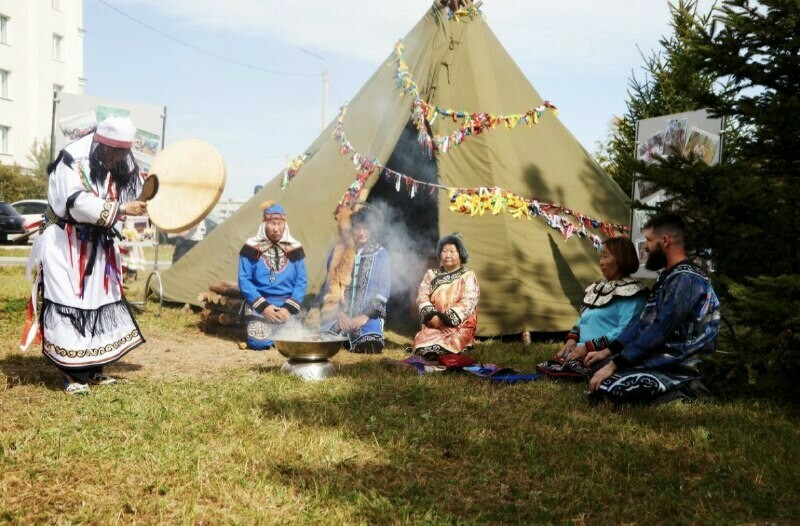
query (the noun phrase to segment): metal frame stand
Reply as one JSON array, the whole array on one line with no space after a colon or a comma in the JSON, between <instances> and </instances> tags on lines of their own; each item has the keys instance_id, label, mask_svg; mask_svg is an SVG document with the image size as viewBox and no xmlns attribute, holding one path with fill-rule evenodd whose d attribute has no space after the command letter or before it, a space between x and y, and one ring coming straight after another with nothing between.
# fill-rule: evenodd
<instances>
[{"instance_id":1,"label":"metal frame stand","mask_svg":"<svg viewBox=\"0 0 800 526\"><path fill-rule=\"evenodd\" d=\"M156 316L161 318L163 307L163 282L158 268L159 262L158 254L159 242L158 236L159 232L157 227L155 227L154 250L154 256L153 269L149 274L145 283L145 287L143 292L142 301L130 302L128 303L143 309L146 305L149 296L151 280L155 277L158 284L158 300L159 304Z\"/></svg>"}]
</instances>

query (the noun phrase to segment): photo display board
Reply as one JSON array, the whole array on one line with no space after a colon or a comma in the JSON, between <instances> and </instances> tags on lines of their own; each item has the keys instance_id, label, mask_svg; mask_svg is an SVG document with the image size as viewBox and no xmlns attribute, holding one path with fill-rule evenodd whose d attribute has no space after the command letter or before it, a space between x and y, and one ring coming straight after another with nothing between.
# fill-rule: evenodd
<instances>
[{"instance_id":1,"label":"photo display board","mask_svg":"<svg viewBox=\"0 0 800 526\"><path fill-rule=\"evenodd\" d=\"M137 130L132 149L132 153L144 177L148 171L155 156L163 147L163 133L166 115L166 107L148 104L99 98L90 96L61 93L57 93L55 101L55 111L53 117L53 142L55 155L69 143L95 131L98 123L109 117L129 117ZM120 223L121 232L126 242L153 242L157 240L155 229L150 225L148 216L128 216L124 225Z\"/></svg>"},{"instance_id":2,"label":"photo display board","mask_svg":"<svg viewBox=\"0 0 800 526\"><path fill-rule=\"evenodd\" d=\"M56 154L69 143L95 130L97 123L109 117L129 117L137 129L132 152L141 169L147 172L157 152L161 150L163 143L163 133L166 108L159 106L134 102L105 99L90 96L59 93L56 99L55 112L53 120L53 135Z\"/></svg>"},{"instance_id":3,"label":"photo display board","mask_svg":"<svg viewBox=\"0 0 800 526\"><path fill-rule=\"evenodd\" d=\"M719 163L722 157L722 132L724 124L723 118L711 118L707 110L678 113L637 121L636 134L636 157L648 165L658 161L658 157L668 157L672 155L687 155L691 152L708 164L713 165ZM639 252L640 269L634 276L654 278L657 274L643 269L647 257L642 227L649 217L650 211L633 209L631 220L631 239ZM632 191L632 199L653 206L667 198L665 191L648 182L635 177Z\"/></svg>"}]
</instances>

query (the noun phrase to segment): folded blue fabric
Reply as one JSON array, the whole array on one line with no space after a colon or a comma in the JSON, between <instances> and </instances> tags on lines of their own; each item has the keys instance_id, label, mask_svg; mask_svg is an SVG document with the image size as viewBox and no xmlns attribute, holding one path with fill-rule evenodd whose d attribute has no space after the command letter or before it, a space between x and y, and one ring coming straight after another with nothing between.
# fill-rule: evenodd
<instances>
[{"instance_id":1,"label":"folded blue fabric","mask_svg":"<svg viewBox=\"0 0 800 526\"><path fill-rule=\"evenodd\" d=\"M490 376L486 379L492 382L499 383L505 383L512 384L528 382L538 380L542 376L539 374L511 374L507 375L496 375Z\"/></svg>"}]
</instances>

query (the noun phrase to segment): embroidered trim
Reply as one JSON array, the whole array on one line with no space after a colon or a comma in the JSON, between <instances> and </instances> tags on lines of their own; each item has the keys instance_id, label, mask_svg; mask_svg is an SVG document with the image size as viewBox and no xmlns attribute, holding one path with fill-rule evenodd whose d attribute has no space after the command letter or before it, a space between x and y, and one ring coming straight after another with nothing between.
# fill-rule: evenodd
<instances>
[{"instance_id":1,"label":"embroidered trim","mask_svg":"<svg viewBox=\"0 0 800 526\"><path fill-rule=\"evenodd\" d=\"M252 308L259 313L263 311L269 304L263 297L259 297L253 304Z\"/></svg>"},{"instance_id":2,"label":"embroidered trim","mask_svg":"<svg viewBox=\"0 0 800 526\"><path fill-rule=\"evenodd\" d=\"M462 321L460 317L454 309L449 309L444 313L440 315L447 324L456 327L462 323Z\"/></svg>"},{"instance_id":3,"label":"embroidered trim","mask_svg":"<svg viewBox=\"0 0 800 526\"><path fill-rule=\"evenodd\" d=\"M436 309L432 304L429 303L424 305L424 306L420 308L420 315L421 323L423 324L428 322L438 313Z\"/></svg>"},{"instance_id":4,"label":"embroidered trim","mask_svg":"<svg viewBox=\"0 0 800 526\"><path fill-rule=\"evenodd\" d=\"M43 349L50 354L55 354L65 358L83 358L88 356L95 357L119 350L125 347L128 343L142 337L138 329L134 329L128 334L124 336L115 342L106 345L101 347L77 350L69 350L58 346L47 340L43 341Z\"/></svg>"},{"instance_id":5,"label":"embroidered trim","mask_svg":"<svg viewBox=\"0 0 800 526\"><path fill-rule=\"evenodd\" d=\"M105 201L103 204L103 209L100 216L95 224L98 226L105 226L112 223L108 222L110 217L114 217L116 215L115 210L117 203L114 201Z\"/></svg>"},{"instance_id":6,"label":"embroidered trim","mask_svg":"<svg viewBox=\"0 0 800 526\"><path fill-rule=\"evenodd\" d=\"M440 286L452 283L461 277L468 270L464 267L460 267L460 268L448 273L441 269L433 269L434 273L434 276L431 281L431 295Z\"/></svg>"},{"instance_id":7,"label":"embroidered trim","mask_svg":"<svg viewBox=\"0 0 800 526\"><path fill-rule=\"evenodd\" d=\"M290 298L286 300L285 301L282 307L287 309L288 310L293 314L297 314L300 310L300 304L294 300Z\"/></svg>"},{"instance_id":8,"label":"embroidered trim","mask_svg":"<svg viewBox=\"0 0 800 526\"><path fill-rule=\"evenodd\" d=\"M631 297L643 292L647 292L647 287L638 280L631 278L625 278L618 280L610 281L603 279L596 282L586 288L583 300L583 305L587 307L601 307L611 302L615 296L622 297Z\"/></svg>"}]
</instances>

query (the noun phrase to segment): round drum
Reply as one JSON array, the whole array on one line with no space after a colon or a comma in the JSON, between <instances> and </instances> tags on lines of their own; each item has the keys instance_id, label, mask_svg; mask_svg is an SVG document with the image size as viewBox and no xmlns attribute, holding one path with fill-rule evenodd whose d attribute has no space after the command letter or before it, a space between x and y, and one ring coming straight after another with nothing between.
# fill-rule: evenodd
<instances>
[{"instance_id":1,"label":"round drum","mask_svg":"<svg viewBox=\"0 0 800 526\"><path fill-rule=\"evenodd\" d=\"M222 157L211 145L201 140L186 139L171 144L158 153L150 167L149 172L158 176L158 192L147 204L149 218L154 224L166 233L178 233L192 228L208 215L217 203L224 189L226 178L226 170Z\"/></svg>"}]
</instances>

